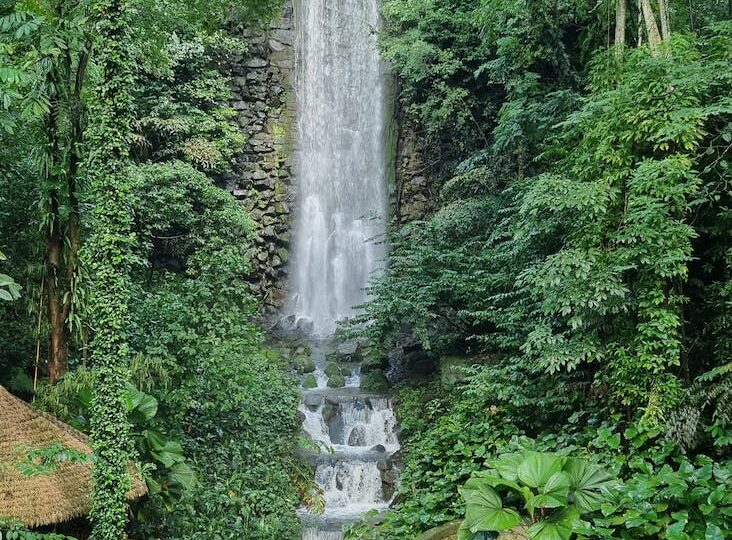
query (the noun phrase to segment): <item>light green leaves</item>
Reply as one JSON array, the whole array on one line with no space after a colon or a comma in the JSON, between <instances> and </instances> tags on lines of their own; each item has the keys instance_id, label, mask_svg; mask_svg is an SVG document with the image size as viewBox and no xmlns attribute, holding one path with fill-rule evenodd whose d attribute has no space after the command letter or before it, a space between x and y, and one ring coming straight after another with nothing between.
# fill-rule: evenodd
<instances>
[{"instance_id":1,"label":"light green leaves","mask_svg":"<svg viewBox=\"0 0 732 540\"><path fill-rule=\"evenodd\" d=\"M520 481L526 485L533 488L546 485L550 478L557 473L561 471L566 461L565 457L554 454L532 452L527 454L517 469L517 474Z\"/></svg>"},{"instance_id":2,"label":"light green leaves","mask_svg":"<svg viewBox=\"0 0 732 540\"><path fill-rule=\"evenodd\" d=\"M539 521L530 527L527 531L528 536L533 540L570 540L573 530L573 522L579 518L579 512L574 508L568 508L558 514Z\"/></svg>"},{"instance_id":3,"label":"light green leaves","mask_svg":"<svg viewBox=\"0 0 732 540\"><path fill-rule=\"evenodd\" d=\"M570 492L574 504L580 512L591 512L599 509L605 499L603 492L612 485L616 483L607 472L598 467L580 459L574 458L569 458L565 466L564 470L570 482Z\"/></svg>"},{"instance_id":4,"label":"light green leaves","mask_svg":"<svg viewBox=\"0 0 732 540\"><path fill-rule=\"evenodd\" d=\"M485 479L477 478L471 478L460 491L466 502L466 516L460 531L466 530L470 532L471 536L466 536L462 532L460 538L473 538L472 534L483 531L501 531L508 530L516 526L521 522L521 518L517 511L511 508L504 508L501 499L494 489L489 486Z\"/></svg>"},{"instance_id":5,"label":"light green leaves","mask_svg":"<svg viewBox=\"0 0 732 540\"><path fill-rule=\"evenodd\" d=\"M569 540L572 534L573 524L582 514L596 510L605 502L604 491L611 483L609 475L598 467L578 458L571 458L560 454L526 451L522 453L506 454L491 462L491 469L474 474L460 491L466 503L466 517L459 539L474 540L472 534L482 531L506 531L519 525L523 520L516 505L517 495L523 500L530 526L526 532L531 540Z\"/></svg>"},{"instance_id":6,"label":"light green leaves","mask_svg":"<svg viewBox=\"0 0 732 540\"><path fill-rule=\"evenodd\" d=\"M21 287L8 275L0 273L0 301L10 301L17 300L20 296ZM6 260L6 256L0 251L0 261Z\"/></svg>"}]
</instances>

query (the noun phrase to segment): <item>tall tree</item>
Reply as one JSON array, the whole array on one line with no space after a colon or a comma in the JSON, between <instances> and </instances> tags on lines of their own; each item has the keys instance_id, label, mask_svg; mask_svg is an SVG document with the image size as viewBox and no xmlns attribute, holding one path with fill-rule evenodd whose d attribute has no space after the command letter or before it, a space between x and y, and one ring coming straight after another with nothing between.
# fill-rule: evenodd
<instances>
[{"instance_id":1,"label":"tall tree","mask_svg":"<svg viewBox=\"0 0 732 540\"><path fill-rule=\"evenodd\" d=\"M0 20L0 36L7 45L1 68L12 75L1 78L5 88L3 103L13 121L5 128L11 130L22 128L38 149L32 162L35 175L39 178L40 194L43 199L41 220L45 247L43 286L49 327L48 342L48 377L53 384L67 372L71 332L70 328L74 321L72 308L78 267L78 254L81 244L81 227L78 188L84 113L82 94L87 71L90 49L87 3L76 0L50 0L42 2L18 2Z\"/></svg>"},{"instance_id":2,"label":"tall tree","mask_svg":"<svg viewBox=\"0 0 732 540\"><path fill-rule=\"evenodd\" d=\"M650 49L653 55L658 55L660 52L660 47L662 39L657 23L655 14L651 5L650 0L641 0L641 7Z\"/></svg>"},{"instance_id":3,"label":"tall tree","mask_svg":"<svg viewBox=\"0 0 732 540\"><path fill-rule=\"evenodd\" d=\"M94 540L120 540L124 538L127 515L126 495L130 487L128 468L131 453L129 433L130 429L124 406L129 351L127 333L129 312L131 251L132 239L128 180L126 174L130 142L132 69L129 20L130 6L128 0L98 0L94 5L98 44L97 63L101 73L93 109L94 122L89 137L90 156L88 172L91 178L92 230L87 252L87 265L94 280L92 294L93 365L96 375L91 424L92 442L95 456L93 506L91 513Z\"/></svg>"},{"instance_id":4,"label":"tall tree","mask_svg":"<svg viewBox=\"0 0 732 540\"><path fill-rule=\"evenodd\" d=\"M626 38L626 26L627 4L627 0L616 0L616 10L615 43L618 55L621 55L625 46Z\"/></svg>"}]
</instances>

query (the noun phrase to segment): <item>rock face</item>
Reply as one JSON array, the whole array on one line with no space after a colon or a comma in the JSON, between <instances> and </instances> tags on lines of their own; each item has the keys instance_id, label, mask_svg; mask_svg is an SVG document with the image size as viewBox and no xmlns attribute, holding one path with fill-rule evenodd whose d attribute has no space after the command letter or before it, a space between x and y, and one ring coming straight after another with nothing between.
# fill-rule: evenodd
<instances>
[{"instance_id":1,"label":"rock face","mask_svg":"<svg viewBox=\"0 0 732 540\"><path fill-rule=\"evenodd\" d=\"M294 156L296 125L295 73L296 51L296 25L292 0L286 0L280 18L266 28L252 28L241 31L240 35L248 43L248 54L231 58L232 98L231 106L237 114L233 120L239 127L245 142L231 173L224 178L227 188L246 208L257 225L257 237L249 256L253 266L250 280L253 293L264 302L265 314L271 314L283 307L287 299L288 263L290 256L292 209L295 205ZM436 194L432 193L423 162L417 150L416 137L404 121L402 114L396 113L389 144L393 162L388 168L393 171L391 205L394 222L402 224L428 217L435 209Z\"/></svg>"},{"instance_id":2,"label":"rock face","mask_svg":"<svg viewBox=\"0 0 732 540\"><path fill-rule=\"evenodd\" d=\"M285 285L287 274L286 265L289 255L291 209L294 196L292 155L295 119L295 108L293 72L295 57L295 25L292 1L288 1L283 8L282 16L267 29L244 29L243 36L249 47L248 55L231 59L233 100L231 106L236 112L235 121L246 141L231 174L226 177L227 188L246 208L257 225L257 237L250 258L254 267L251 279L252 289L270 311L283 306L286 298Z\"/></svg>"},{"instance_id":3,"label":"rock face","mask_svg":"<svg viewBox=\"0 0 732 540\"><path fill-rule=\"evenodd\" d=\"M396 175L396 201L394 201L394 218L398 224L405 224L412 221L425 219L436 210L437 193L432 193L428 179L425 175L425 166L417 148L416 138L413 132L406 124L402 114L398 114L397 123Z\"/></svg>"}]
</instances>

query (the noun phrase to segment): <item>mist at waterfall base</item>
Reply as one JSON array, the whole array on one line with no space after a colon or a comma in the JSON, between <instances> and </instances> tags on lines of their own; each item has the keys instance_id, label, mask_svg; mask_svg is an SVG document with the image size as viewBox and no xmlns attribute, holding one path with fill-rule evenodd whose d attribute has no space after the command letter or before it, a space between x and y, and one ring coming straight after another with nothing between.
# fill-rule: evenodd
<instances>
[{"instance_id":1,"label":"mist at waterfall base","mask_svg":"<svg viewBox=\"0 0 732 540\"><path fill-rule=\"evenodd\" d=\"M309 0L298 3L297 117L296 173L298 188L294 228L294 246L290 268L290 295L285 314L289 324L305 333L321 337L333 334L337 321L354 315L353 307L362 304L366 298L364 288L383 262L386 248L378 241L384 237L387 202L385 143L385 80L383 64L379 56L376 32L379 24L379 0Z\"/></svg>"}]
</instances>

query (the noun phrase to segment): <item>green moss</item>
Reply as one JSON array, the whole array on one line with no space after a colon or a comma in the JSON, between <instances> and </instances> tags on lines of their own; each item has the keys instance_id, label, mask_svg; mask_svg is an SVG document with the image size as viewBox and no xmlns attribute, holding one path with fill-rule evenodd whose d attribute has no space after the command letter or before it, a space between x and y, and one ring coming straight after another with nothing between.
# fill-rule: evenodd
<instances>
[{"instance_id":1,"label":"green moss","mask_svg":"<svg viewBox=\"0 0 732 540\"><path fill-rule=\"evenodd\" d=\"M361 386L362 390L369 392L382 393L388 391L390 387L390 385L383 371L377 370L379 371L373 371L365 375L362 380Z\"/></svg>"},{"instance_id":2,"label":"green moss","mask_svg":"<svg viewBox=\"0 0 732 540\"><path fill-rule=\"evenodd\" d=\"M302 374L311 373L315 371L316 367L314 361L308 356L298 356L293 360L292 364L298 373Z\"/></svg>"},{"instance_id":3,"label":"green moss","mask_svg":"<svg viewBox=\"0 0 732 540\"><path fill-rule=\"evenodd\" d=\"M339 376L342 375L341 367L337 363L331 362L325 366L324 370L325 374L329 377Z\"/></svg>"},{"instance_id":4,"label":"green moss","mask_svg":"<svg viewBox=\"0 0 732 540\"><path fill-rule=\"evenodd\" d=\"M308 389L318 388L317 387L317 381L313 373L308 373L303 380L303 388Z\"/></svg>"},{"instance_id":5,"label":"green moss","mask_svg":"<svg viewBox=\"0 0 732 540\"><path fill-rule=\"evenodd\" d=\"M345 383L345 380L343 376L339 375L335 375L328 378L328 386L332 388L339 388L344 387Z\"/></svg>"},{"instance_id":6,"label":"green moss","mask_svg":"<svg viewBox=\"0 0 732 540\"><path fill-rule=\"evenodd\" d=\"M384 357L374 356L366 358L362 363L361 366L362 373L368 373L379 370L385 370L388 366L388 359Z\"/></svg>"}]
</instances>

